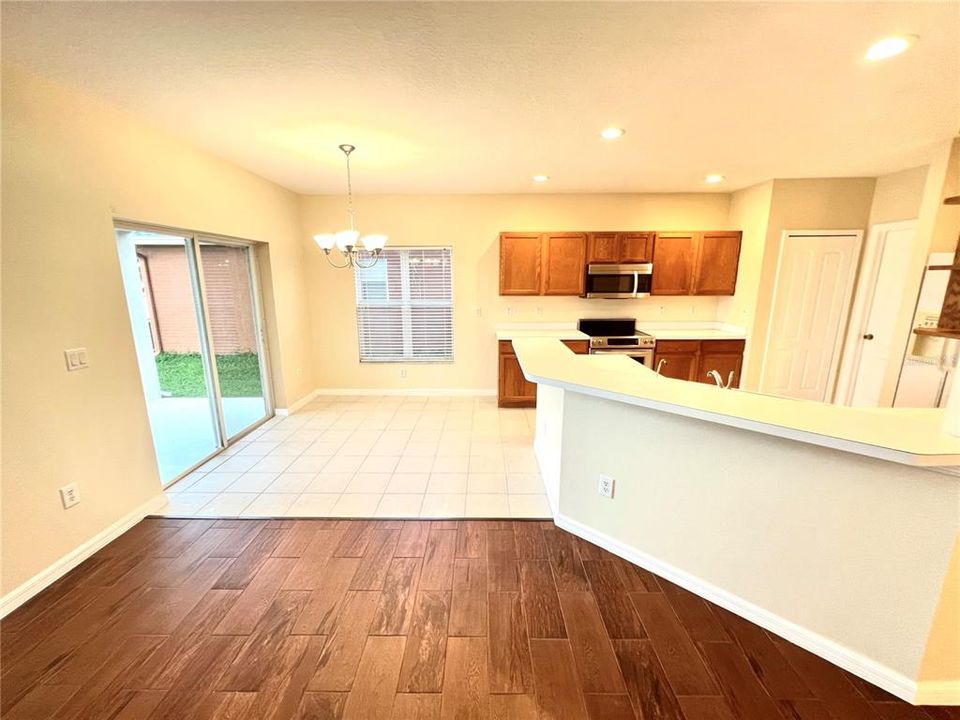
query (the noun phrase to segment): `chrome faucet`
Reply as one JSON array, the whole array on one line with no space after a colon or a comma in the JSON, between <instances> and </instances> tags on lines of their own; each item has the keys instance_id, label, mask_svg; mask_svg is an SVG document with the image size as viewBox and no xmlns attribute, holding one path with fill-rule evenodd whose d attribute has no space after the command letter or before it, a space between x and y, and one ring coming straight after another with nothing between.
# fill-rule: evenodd
<instances>
[{"instance_id":1,"label":"chrome faucet","mask_svg":"<svg viewBox=\"0 0 960 720\"><path fill-rule=\"evenodd\" d=\"M722 389L729 389L732 385L734 377L734 371L730 371L726 383L724 383L723 379L719 372L715 369L712 369L705 374L713 379L718 387Z\"/></svg>"}]
</instances>

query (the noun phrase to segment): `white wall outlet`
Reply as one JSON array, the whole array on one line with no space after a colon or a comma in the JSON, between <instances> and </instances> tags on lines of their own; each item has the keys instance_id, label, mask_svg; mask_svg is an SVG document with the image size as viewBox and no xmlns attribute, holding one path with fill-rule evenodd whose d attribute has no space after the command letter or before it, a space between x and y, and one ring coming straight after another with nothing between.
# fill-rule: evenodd
<instances>
[{"instance_id":1,"label":"white wall outlet","mask_svg":"<svg viewBox=\"0 0 960 720\"><path fill-rule=\"evenodd\" d=\"M696 311L696 305L690 305L690 314L691 316L695 315Z\"/></svg>"},{"instance_id":2,"label":"white wall outlet","mask_svg":"<svg viewBox=\"0 0 960 720\"><path fill-rule=\"evenodd\" d=\"M542 316L543 312L543 310L542 306L537 306L536 308L536 312L537 316Z\"/></svg>"},{"instance_id":3,"label":"white wall outlet","mask_svg":"<svg viewBox=\"0 0 960 720\"><path fill-rule=\"evenodd\" d=\"M68 371L75 371L85 369L89 367L87 349L84 347L78 348L68 349L64 351L66 366Z\"/></svg>"},{"instance_id":4,"label":"white wall outlet","mask_svg":"<svg viewBox=\"0 0 960 720\"><path fill-rule=\"evenodd\" d=\"M405 368L401 368L399 372L401 378L406 378L407 374L407 372Z\"/></svg>"},{"instance_id":5,"label":"white wall outlet","mask_svg":"<svg viewBox=\"0 0 960 720\"><path fill-rule=\"evenodd\" d=\"M614 479L604 475L600 475L598 486L598 494L607 498L613 498L614 490Z\"/></svg>"},{"instance_id":6,"label":"white wall outlet","mask_svg":"<svg viewBox=\"0 0 960 720\"><path fill-rule=\"evenodd\" d=\"M476 317L482 317L482 309L481 307L477 307L476 310Z\"/></svg>"},{"instance_id":7,"label":"white wall outlet","mask_svg":"<svg viewBox=\"0 0 960 720\"><path fill-rule=\"evenodd\" d=\"M665 314L665 306L663 305L659 305L658 309L659 311L659 315L662 316Z\"/></svg>"},{"instance_id":8,"label":"white wall outlet","mask_svg":"<svg viewBox=\"0 0 960 720\"><path fill-rule=\"evenodd\" d=\"M63 507L67 509L76 505L80 502L80 498L78 486L75 482L62 487L59 490Z\"/></svg>"}]
</instances>

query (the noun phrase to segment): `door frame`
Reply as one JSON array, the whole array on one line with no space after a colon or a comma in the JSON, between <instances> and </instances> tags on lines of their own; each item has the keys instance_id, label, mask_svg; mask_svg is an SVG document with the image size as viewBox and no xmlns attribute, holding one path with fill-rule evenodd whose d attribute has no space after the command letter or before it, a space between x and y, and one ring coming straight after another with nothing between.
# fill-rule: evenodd
<instances>
[{"instance_id":1,"label":"door frame","mask_svg":"<svg viewBox=\"0 0 960 720\"><path fill-rule=\"evenodd\" d=\"M201 354L204 358L205 378L212 390L209 395L218 445L216 449L163 485L167 489L275 416L270 356L267 345L260 279L258 271L260 242L252 240L112 216L112 230L144 231L169 234L186 239L185 248L199 329L202 335ZM209 321L209 311L207 306L200 244L205 241L215 244L246 248L248 263L248 275L251 283L253 319L256 325L255 329L265 410L264 417L232 437L228 437L217 368L215 363L212 330Z\"/></svg>"},{"instance_id":2,"label":"door frame","mask_svg":"<svg viewBox=\"0 0 960 720\"><path fill-rule=\"evenodd\" d=\"M778 246L777 261L773 287L771 295L771 307L761 359L761 369L758 386L760 393L764 392L773 327L776 316L778 291L782 276L782 266L785 244L789 238L816 237L852 237L855 242L854 254L857 259L852 265L848 282L852 288L858 272L863 245L863 230L783 230ZM848 323L853 295L852 291L842 310L837 332L833 342L834 346L823 402L833 402L842 352L843 341Z\"/></svg>"},{"instance_id":3,"label":"door frame","mask_svg":"<svg viewBox=\"0 0 960 720\"><path fill-rule=\"evenodd\" d=\"M880 223L871 226L862 250L850 314L844 339L838 383L835 393L835 402L849 406L853 400L863 347L860 337L864 332L871 312L888 233L900 230L917 229L918 223L917 218L908 220ZM905 343L902 354L907 351Z\"/></svg>"}]
</instances>

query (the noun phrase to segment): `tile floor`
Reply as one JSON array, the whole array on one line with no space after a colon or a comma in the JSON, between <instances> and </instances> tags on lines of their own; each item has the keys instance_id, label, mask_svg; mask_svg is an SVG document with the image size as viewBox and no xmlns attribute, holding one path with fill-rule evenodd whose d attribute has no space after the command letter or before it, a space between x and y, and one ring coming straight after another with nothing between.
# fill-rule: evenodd
<instances>
[{"instance_id":1,"label":"tile floor","mask_svg":"<svg viewBox=\"0 0 960 720\"><path fill-rule=\"evenodd\" d=\"M236 517L551 518L532 444L535 411L522 409L497 409L495 397L358 397L334 396L318 398L292 416L274 418L167 490L168 504L159 514L180 517Z\"/></svg>"}]
</instances>

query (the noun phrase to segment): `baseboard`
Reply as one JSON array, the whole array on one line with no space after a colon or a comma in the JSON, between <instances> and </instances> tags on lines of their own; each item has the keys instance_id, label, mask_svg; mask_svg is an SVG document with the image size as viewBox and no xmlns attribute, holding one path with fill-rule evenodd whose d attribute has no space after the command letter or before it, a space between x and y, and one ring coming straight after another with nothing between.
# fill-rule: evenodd
<instances>
[{"instance_id":1,"label":"baseboard","mask_svg":"<svg viewBox=\"0 0 960 720\"><path fill-rule=\"evenodd\" d=\"M307 405L311 401L317 397L319 391L315 389L309 392L304 396L299 399L288 406L283 408L275 408L275 415L283 417L288 416Z\"/></svg>"},{"instance_id":2,"label":"baseboard","mask_svg":"<svg viewBox=\"0 0 960 720\"><path fill-rule=\"evenodd\" d=\"M62 577L107 544L122 534L145 517L165 505L168 499L161 493L118 520L19 586L0 598L0 618L4 617Z\"/></svg>"},{"instance_id":3,"label":"baseboard","mask_svg":"<svg viewBox=\"0 0 960 720\"><path fill-rule=\"evenodd\" d=\"M379 396L477 396L497 396L497 389L447 388L416 388L412 389L378 388L322 388L314 391L315 396Z\"/></svg>"},{"instance_id":4,"label":"baseboard","mask_svg":"<svg viewBox=\"0 0 960 720\"><path fill-rule=\"evenodd\" d=\"M916 681L861 654L684 571L636 549L610 536L595 530L561 513L557 513L554 520L558 526L670 581L756 624L908 702L919 704L960 704L960 683L931 683L927 690L935 700L922 697Z\"/></svg>"},{"instance_id":5,"label":"baseboard","mask_svg":"<svg viewBox=\"0 0 960 720\"><path fill-rule=\"evenodd\" d=\"M917 690L914 705L947 705L960 706L960 681L919 681L917 685Z\"/></svg>"}]
</instances>

